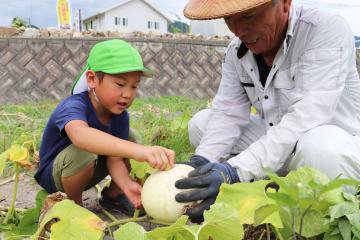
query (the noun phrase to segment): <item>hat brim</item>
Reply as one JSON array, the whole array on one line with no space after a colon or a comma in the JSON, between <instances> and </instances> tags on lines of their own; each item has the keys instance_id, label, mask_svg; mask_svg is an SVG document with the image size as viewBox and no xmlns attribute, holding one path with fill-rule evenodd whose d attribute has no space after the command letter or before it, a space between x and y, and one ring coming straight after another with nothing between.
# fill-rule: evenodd
<instances>
[{"instance_id":1,"label":"hat brim","mask_svg":"<svg viewBox=\"0 0 360 240\"><path fill-rule=\"evenodd\" d=\"M195 20L208 20L222 18L235 14L241 13L261 6L266 5L272 2L272 0L189 0L185 7L183 12L185 17Z\"/></svg>"},{"instance_id":2,"label":"hat brim","mask_svg":"<svg viewBox=\"0 0 360 240\"><path fill-rule=\"evenodd\" d=\"M89 89L87 82L86 73L89 69L87 68L85 68L73 85L72 87L71 94L77 94L86 91L90 90ZM101 71L108 74L118 74L130 72L140 71L145 78L149 78L153 77L153 71L145 67L140 69L138 68L129 69L129 68L125 71L123 72L115 71L112 70L106 71L107 70Z\"/></svg>"}]
</instances>

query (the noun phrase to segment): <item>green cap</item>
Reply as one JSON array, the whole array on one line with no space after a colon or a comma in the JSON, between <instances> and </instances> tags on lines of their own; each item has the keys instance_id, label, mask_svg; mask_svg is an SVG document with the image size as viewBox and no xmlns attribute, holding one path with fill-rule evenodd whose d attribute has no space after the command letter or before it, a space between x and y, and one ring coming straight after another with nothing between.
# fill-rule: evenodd
<instances>
[{"instance_id":1,"label":"green cap","mask_svg":"<svg viewBox=\"0 0 360 240\"><path fill-rule=\"evenodd\" d=\"M78 76L72 87L71 93L76 94L88 90L87 80L86 79L86 70L92 70L96 72L100 71L109 74L117 74L138 71L142 71L145 77L153 77L152 71L144 67L142 59L138 51L127 42L122 40L117 39L113 39L97 43L91 50L88 57L87 61L87 65L83 68L81 72Z\"/></svg>"}]
</instances>

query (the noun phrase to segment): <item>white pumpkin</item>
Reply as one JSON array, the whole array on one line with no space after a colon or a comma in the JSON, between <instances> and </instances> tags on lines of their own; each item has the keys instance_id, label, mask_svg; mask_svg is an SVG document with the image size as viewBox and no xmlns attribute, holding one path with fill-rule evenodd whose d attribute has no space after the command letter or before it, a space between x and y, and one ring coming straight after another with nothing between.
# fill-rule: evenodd
<instances>
[{"instance_id":1,"label":"white pumpkin","mask_svg":"<svg viewBox=\"0 0 360 240\"><path fill-rule=\"evenodd\" d=\"M141 197L143 206L147 214L153 218L159 220L167 222L175 222L181 215L185 213L186 209L196 204L196 202L180 203L175 200L175 195L180 192L185 190L179 189L175 187L175 182L180 179L187 177L189 172L193 170L194 168L188 165L182 164L176 164L172 169L165 171L158 171L149 176L145 182L142 189Z\"/></svg>"}]
</instances>

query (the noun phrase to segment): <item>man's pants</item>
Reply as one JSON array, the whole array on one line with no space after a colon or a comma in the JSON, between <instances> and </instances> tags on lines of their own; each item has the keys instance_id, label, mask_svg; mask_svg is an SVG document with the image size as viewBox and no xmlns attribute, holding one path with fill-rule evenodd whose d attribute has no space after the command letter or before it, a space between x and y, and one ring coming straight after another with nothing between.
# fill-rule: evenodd
<instances>
[{"instance_id":1,"label":"man's pants","mask_svg":"<svg viewBox=\"0 0 360 240\"><path fill-rule=\"evenodd\" d=\"M360 137L351 135L339 127L332 125L325 125L315 128L304 134L298 141L294 153L289 158L279 173L282 175L290 171L298 168L304 166L312 167L326 174L332 179L341 174L343 178L345 177L349 178L360 179ZM233 148L231 154L237 154L246 149L249 145L257 140L262 136L266 134L266 127L264 121L260 117L251 115L251 123L243 132L239 140ZM189 135L190 143L196 147L198 146L203 135L207 123L210 110L206 109L195 114L189 123Z\"/></svg>"}]
</instances>

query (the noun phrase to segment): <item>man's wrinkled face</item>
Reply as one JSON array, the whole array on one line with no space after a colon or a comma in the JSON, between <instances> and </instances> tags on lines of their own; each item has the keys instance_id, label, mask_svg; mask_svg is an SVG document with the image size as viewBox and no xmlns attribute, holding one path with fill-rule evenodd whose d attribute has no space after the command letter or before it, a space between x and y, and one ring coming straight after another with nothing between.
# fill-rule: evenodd
<instances>
[{"instance_id":1,"label":"man's wrinkled face","mask_svg":"<svg viewBox=\"0 0 360 240\"><path fill-rule=\"evenodd\" d=\"M224 18L225 22L231 31L255 54L263 54L265 55L275 51L276 52L280 42L282 42L284 38L284 28L286 28L291 1L285 0L280 0L274 6L270 3L247 11L229 16Z\"/></svg>"}]
</instances>

